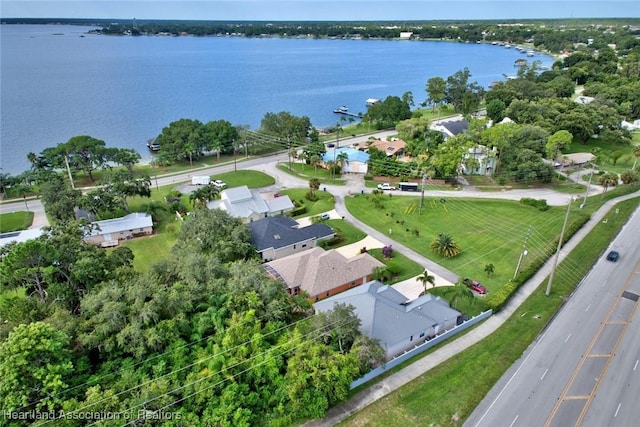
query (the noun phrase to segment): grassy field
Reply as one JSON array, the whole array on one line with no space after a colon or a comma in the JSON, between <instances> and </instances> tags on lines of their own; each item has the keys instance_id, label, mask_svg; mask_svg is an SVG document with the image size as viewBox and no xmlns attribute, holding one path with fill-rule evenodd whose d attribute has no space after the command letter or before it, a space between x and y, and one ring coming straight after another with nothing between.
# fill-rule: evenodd
<instances>
[{"instance_id":1,"label":"grassy field","mask_svg":"<svg viewBox=\"0 0 640 427\"><path fill-rule=\"evenodd\" d=\"M599 151L604 154L604 161L598 163L598 169L604 170L610 172L621 173L630 170L633 165L635 158L633 155L633 144L615 144L607 143L599 139L592 138L585 144L572 144L570 149L563 151L564 154L583 152L593 153L595 151ZM640 140L640 133L635 131L632 135L632 142L637 144ZM613 165L612 156L620 156Z\"/></svg>"},{"instance_id":2,"label":"grassy field","mask_svg":"<svg viewBox=\"0 0 640 427\"><path fill-rule=\"evenodd\" d=\"M388 266L393 265L397 267L399 271L398 275L389 282L385 282L385 284L391 284L398 283L419 275L423 273L424 267L408 258L402 254L396 251L394 251L391 259L385 260L382 255L382 248L377 248L368 250L368 253Z\"/></svg>"},{"instance_id":3,"label":"grassy field","mask_svg":"<svg viewBox=\"0 0 640 427\"><path fill-rule=\"evenodd\" d=\"M527 250L530 255L524 258L521 268L529 264L533 257L547 250L561 230L565 211L565 207L554 207L542 212L514 201L444 198L426 198L420 215L420 197L394 197L387 194L380 196L368 195L346 198L346 205L350 212L359 219L419 253L435 261L461 276L480 279L490 291L496 291L512 278L528 232ZM428 247L439 233L450 234L463 250L459 255L449 259L434 255ZM493 264L496 270L490 277L483 270L487 264ZM570 215L570 222L585 214L576 208Z\"/></svg>"},{"instance_id":4,"label":"grassy field","mask_svg":"<svg viewBox=\"0 0 640 427\"><path fill-rule=\"evenodd\" d=\"M618 221L598 224L566 259L559 265L551 295L547 298L542 291L533 293L514 314L491 336L450 359L382 399L375 402L340 424L346 426L400 426L413 425L460 426L490 389L504 373L521 355L551 319L563 302L600 256L639 203L637 198L616 205L619 210Z\"/></svg>"},{"instance_id":5,"label":"grassy field","mask_svg":"<svg viewBox=\"0 0 640 427\"><path fill-rule=\"evenodd\" d=\"M19 211L20 212L15 212L3 214L0 214L0 233L22 230L29 228L33 222L34 214L33 212Z\"/></svg>"}]
</instances>

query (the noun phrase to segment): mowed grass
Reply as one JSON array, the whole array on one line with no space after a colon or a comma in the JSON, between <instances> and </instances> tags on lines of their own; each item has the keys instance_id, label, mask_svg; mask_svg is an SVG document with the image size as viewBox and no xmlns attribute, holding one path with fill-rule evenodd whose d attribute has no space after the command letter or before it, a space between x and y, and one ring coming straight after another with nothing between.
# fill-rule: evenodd
<instances>
[{"instance_id":1,"label":"mowed grass","mask_svg":"<svg viewBox=\"0 0 640 427\"><path fill-rule=\"evenodd\" d=\"M13 231L24 230L29 228L33 222L34 214L33 212L20 211L16 212L8 213L4 214L0 214L0 233L4 233Z\"/></svg>"},{"instance_id":2,"label":"mowed grass","mask_svg":"<svg viewBox=\"0 0 640 427\"><path fill-rule=\"evenodd\" d=\"M512 278L528 232L527 246L528 256L523 258L521 269L527 266L534 258L554 245L553 240L560 235L566 207L553 207L543 212L529 206L525 206L516 201L444 198L426 198L420 214L420 197L394 197L387 194L381 196L368 195L346 198L346 204L351 214L376 229L463 277L475 278L482 281L490 292L499 289ZM450 234L463 250L457 257L445 258L433 253L429 246L439 233ZM570 215L569 224L585 213L575 208ZM494 274L487 276L484 269L487 264L494 264Z\"/></svg>"},{"instance_id":3,"label":"mowed grass","mask_svg":"<svg viewBox=\"0 0 640 427\"><path fill-rule=\"evenodd\" d=\"M541 289L533 293L499 329L489 337L432 369L420 377L363 409L340 424L344 426L405 426L409 425L460 426L504 373L523 353L530 344L541 332L562 304L564 298L569 295L599 257L638 205L639 198L617 204L612 210L619 209L617 221L598 224L558 267L551 295L547 298Z\"/></svg>"},{"instance_id":4,"label":"mowed grass","mask_svg":"<svg viewBox=\"0 0 640 427\"><path fill-rule=\"evenodd\" d=\"M296 201L300 204L306 206L307 212L295 218L319 215L320 214L334 209L335 203L334 197L331 193L320 190L314 192L319 200L313 201L308 200L305 196L309 192L309 188L293 188L279 191L280 194L287 195L292 201Z\"/></svg>"}]
</instances>

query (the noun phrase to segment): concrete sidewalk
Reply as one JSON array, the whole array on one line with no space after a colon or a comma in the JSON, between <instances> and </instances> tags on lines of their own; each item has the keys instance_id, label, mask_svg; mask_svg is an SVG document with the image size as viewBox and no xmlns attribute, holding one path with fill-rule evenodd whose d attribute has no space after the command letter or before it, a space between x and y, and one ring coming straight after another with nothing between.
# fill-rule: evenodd
<instances>
[{"instance_id":1,"label":"concrete sidewalk","mask_svg":"<svg viewBox=\"0 0 640 427\"><path fill-rule=\"evenodd\" d=\"M332 426L416 378L462 351L477 343L497 330L517 309L545 280L551 271L554 260L552 256L535 275L524 284L520 288L504 308L471 331L396 373L382 380L357 394L347 401L330 409L324 419L311 421L303 425L308 426ZM640 191L611 200L593 214L591 218L565 245L560 252L560 261L564 259L605 216L616 203L639 196Z\"/></svg>"}]
</instances>

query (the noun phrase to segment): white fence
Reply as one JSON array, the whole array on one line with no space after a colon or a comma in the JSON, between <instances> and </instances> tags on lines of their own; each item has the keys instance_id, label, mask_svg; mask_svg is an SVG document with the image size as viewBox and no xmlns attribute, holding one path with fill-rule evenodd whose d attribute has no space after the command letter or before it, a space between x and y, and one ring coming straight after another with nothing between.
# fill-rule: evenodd
<instances>
[{"instance_id":1,"label":"white fence","mask_svg":"<svg viewBox=\"0 0 640 427\"><path fill-rule=\"evenodd\" d=\"M351 383L350 388L351 390L384 373L414 356L423 352L476 324L484 320L492 315L492 310L488 310L447 331L419 345L392 359L388 362L377 368L369 372L362 377Z\"/></svg>"}]
</instances>

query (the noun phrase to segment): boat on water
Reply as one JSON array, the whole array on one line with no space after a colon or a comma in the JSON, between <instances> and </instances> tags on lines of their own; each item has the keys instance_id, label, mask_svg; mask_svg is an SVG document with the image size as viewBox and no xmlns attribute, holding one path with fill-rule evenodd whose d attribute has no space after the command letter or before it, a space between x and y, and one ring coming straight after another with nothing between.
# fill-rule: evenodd
<instances>
[{"instance_id":1,"label":"boat on water","mask_svg":"<svg viewBox=\"0 0 640 427\"><path fill-rule=\"evenodd\" d=\"M529 57L533 57L534 55L534 51L532 50L528 50L527 52L527 56Z\"/></svg>"},{"instance_id":2,"label":"boat on water","mask_svg":"<svg viewBox=\"0 0 640 427\"><path fill-rule=\"evenodd\" d=\"M344 114L348 113L348 107L344 106L342 106L335 109L334 108L334 113L340 114Z\"/></svg>"}]
</instances>

